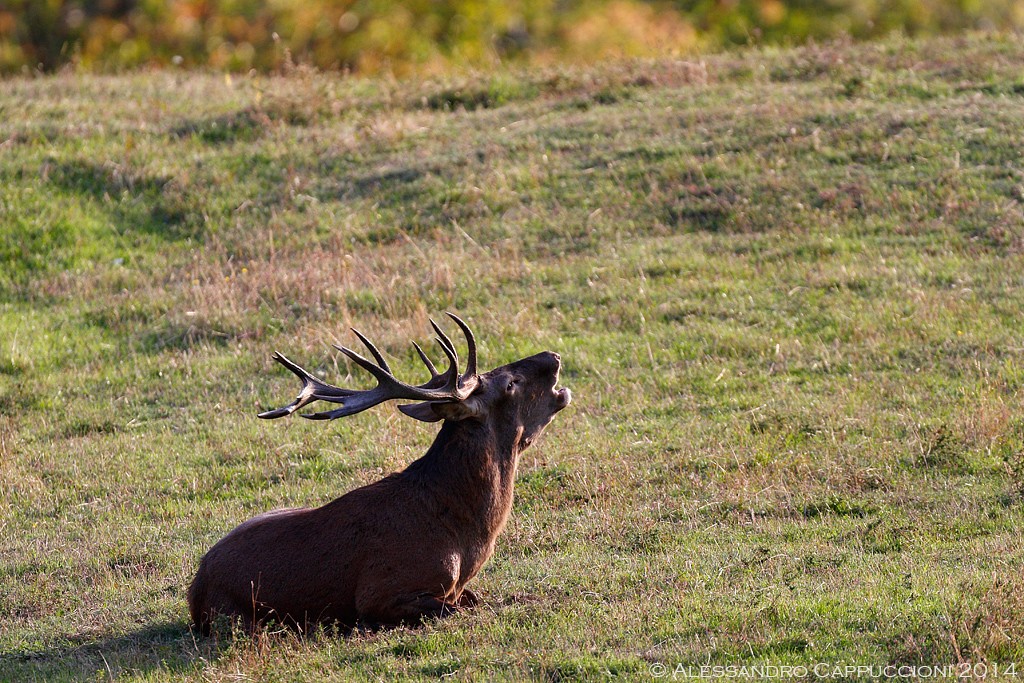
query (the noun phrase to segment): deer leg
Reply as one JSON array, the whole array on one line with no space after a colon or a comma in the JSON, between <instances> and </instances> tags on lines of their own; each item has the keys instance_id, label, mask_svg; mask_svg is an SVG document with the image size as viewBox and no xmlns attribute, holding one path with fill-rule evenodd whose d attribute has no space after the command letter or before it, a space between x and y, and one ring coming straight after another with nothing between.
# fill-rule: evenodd
<instances>
[{"instance_id":1,"label":"deer leg","mask_svg":"<svg viewBox=\"0 0 1024 683\"><path fill-rule=\"evenodd\" d=\"M475 607L480 603L480 599L475 592L465 587L456 602L457 606L460 608L471 608Z\"/></svg>"},{"instance_id":2,"label":"deer leg","mask_svg":"<svg viewBox=\"0 0 1024 683\"><path fill-rule=\"evenodd\" d=\"M428 618L436 618L448 616L459 609L460 605L443 600L431 594L425 593L405 594L397 596L387 604L374 609L364 611L362 615L364 620L371 623L386 624L398 624L404 622L408 624L417 624Z\"/></svg>"}]
</instances>

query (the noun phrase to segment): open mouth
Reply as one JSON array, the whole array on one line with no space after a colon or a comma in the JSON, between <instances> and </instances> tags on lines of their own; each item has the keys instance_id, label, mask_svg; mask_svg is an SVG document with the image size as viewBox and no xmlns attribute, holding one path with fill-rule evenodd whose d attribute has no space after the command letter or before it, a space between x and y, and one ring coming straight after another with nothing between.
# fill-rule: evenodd
<instances>
[{"instance_id":1,"label":"open mouth","mask_svg":"<svg viewBox=\"0 0 1024 683\"><path fill-rule=\"evenodd\" d=\"M555 366L551 386L555 407L555 412L560 411L570 404L572 399L571 392L568 388L556 389L559 379L561 367L560 357L556 354L550 354L554 356Z\"/></svg>"}]
</instances>

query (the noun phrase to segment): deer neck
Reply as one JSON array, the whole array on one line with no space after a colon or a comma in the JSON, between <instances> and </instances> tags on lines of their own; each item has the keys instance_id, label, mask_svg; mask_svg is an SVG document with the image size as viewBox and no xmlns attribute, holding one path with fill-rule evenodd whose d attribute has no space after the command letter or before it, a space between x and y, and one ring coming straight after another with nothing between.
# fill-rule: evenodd
<instances>
[{"instance_id":1,"label":"deer neck","mask_svg":"<svg viewBox=\"0 0 1024 683\"><path fill-rule=\"evenodd\" d=\"M433 443L424 456L410 465L406 471L423 489L434 492L440 504L448 510L452 518L461 518L488 542L492 542L504 526L511 508L518 455L518 449L512 440L503 439L489 425L462 421L445 421Z\"/></svg>"}]
</instances>

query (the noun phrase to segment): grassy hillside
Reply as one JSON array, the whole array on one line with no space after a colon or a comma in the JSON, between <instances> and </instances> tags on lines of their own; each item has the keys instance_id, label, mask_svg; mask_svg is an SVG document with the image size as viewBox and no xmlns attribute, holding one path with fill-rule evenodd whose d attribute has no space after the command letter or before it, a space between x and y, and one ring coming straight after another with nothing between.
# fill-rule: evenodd
<instances>
[{"instance_id":1,"label":"grassy hillside","mask_svg":"<svg viewBox=\"0 0 1024 683\"><path fill-rule=\"evenodd\" d=\"M653 664L1018 662L1024 676L1024 405L1024 48L1016 38L965 39L721 55L701 63L670 61L408 83L341 79L300 70L274 78L162 73L114 77L57 76L0 83L0 680L315 680L394 676L498 680L645 677ZM295 379L269 359L276 348L341 384L366 382L329 344L353 342L348 325L380 342L401 377L422 375L408 340L428 341L428 319L452 309L475 326L488 368L545 349L561 351L575 400L522 461L513 518L476 586L485 602L474 612L412 630L298 640L287 634L200 640L189 629L183 593L203 552L237 522L274 507L319 504L410 462L435 433L386 406L331 424L256 420L258 409L291 400Z\"/></svg>"}]
</instances>

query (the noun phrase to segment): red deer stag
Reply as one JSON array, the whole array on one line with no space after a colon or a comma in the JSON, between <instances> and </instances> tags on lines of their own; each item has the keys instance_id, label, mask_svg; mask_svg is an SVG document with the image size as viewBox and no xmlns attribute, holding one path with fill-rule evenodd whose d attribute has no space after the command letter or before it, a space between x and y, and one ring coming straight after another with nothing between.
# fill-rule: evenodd
<instances>
[{"instance_id":1,"label":"red deer stag","mask_svg":"<svg viewBox=\"0 0 1024 683\"><path fill-rule=\"evenodd\" d=\"M188 593L190 614L203 632L217 615L241 619L248 630L271 619L302 629L317 623L384 625L419 622L426 617L443 616L479 602L467 585L490 557L511 510L518 456L571 401L569 389L556 390L561 360L557 353L543 352L477 375L475 339L467 324L449 312L467 339L467 369L460 375L458 355L450 339L431 321L450 366L441 374L417 344L413 344L432 377L416 387L397 380L379 350L358 331L352 330L376 360L376 365L348 348L336 347L377 379L377 386L369 390L351 390L326 384L282 355L272 356L302 380L302 389L293 404L258 415L267 419L283 417L318 399L343 405L339 409L302 416L312 419L333 419L354 414L393 398L421 401L397 406L406 415L425 422L445 421L427 453L403 470L351 492L319 508L285 509L268 512L242 523L211 548L203 558Z\"/></svg>"}]
</instances>

